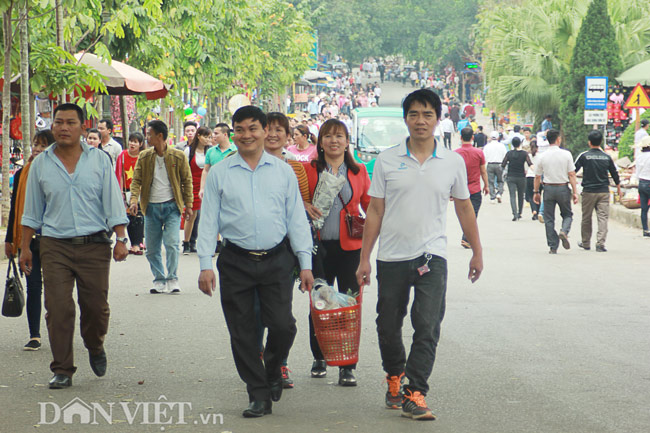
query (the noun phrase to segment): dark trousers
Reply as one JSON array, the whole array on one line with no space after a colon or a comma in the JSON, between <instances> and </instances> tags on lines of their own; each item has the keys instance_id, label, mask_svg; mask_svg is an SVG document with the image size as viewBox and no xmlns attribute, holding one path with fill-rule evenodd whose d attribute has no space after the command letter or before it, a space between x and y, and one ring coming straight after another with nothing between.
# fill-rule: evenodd
<instances>
[{"instance_id":1,"label":"dark trousers","mask_svg":"<svg viewBox=\"0 0 650 433\"><path fill-rule=\"evenodd\" d=\"M446 132L444 132L443 141L445 147L449 149L451 149L451 135L453 134Z\"/></svg>"},{"instance_id":2,"label":"dark trousers","mask_svg":"<svg viewBox=\"0 0 650 433\"><path fill-rule=\"evenodd\" d=\"M433 256L428 264L430 271L420 276L417 270L427 261L423 256L408 261L392 262L377 261L378 297L377 310L378 316L376 320L380 351L384 370L390 376L399 376L403 371L410 382L405 387L413 391L419 391L425 395L429 391L428 380L431 373L435 359L437 344L439 340L441 324L444 316L447 281L447 261L439 256ZM402 337L402 325L407 312L411 288L414 287L414 298L411 310L411 321L414 331L410 352L407 359Z\"/></svg>"},{"instance_id":3,"label":"dark trousers","mask_svg":"<svg viewBox=\"0 0 650 433\"><path fill-rule=\"evenodd\" d=\"M191 234L190 239L190 244L194 246L196 245L197 237L198 239L198 228L200 220L200 209L196 210L193 211L197 214Z\"/></svg>"},{"instance_id":4,"label":"dark trousers","mask_svg":"<svg viewBox=\"0 0 650 433\"><path fill-rule=\"evenodd\" d=\"M476 218L478 215L478 213L482 203L482 198L481 191L475 193L470 195L470 201L473 207L475 214ZM462 238L463 241L467 241L467 237L466 239L464 232Z\"/></svg>"},{"instance_id":5,"label":"dark trousers","mask_svg":"<svg viewBox=\"0 0 650 433\"><path fill-rule=\"evenodd\" d=\"M642 227L644 231L648 231L648 208L649 210L648 200L650 200L650 181L648 180L640 179L638 189L639 193L641 208L641 217Z\"/></svg>"},{"instance_id":6,"label":"dark trousers","mask_svg":"<svg viewBox=\"0 0 650 433\"><path fill-rule=\"evenodd\" d=\"M27 296L26 301L26 312L28 323L30 338L41 338L40 328L42 305L41 301L43 284L42 283L42 276L40 256L40 238L32 239L30 245L30 249L32 253L32 270L31 274L26 276L27 287L26 292Z\"/></svg>"},{"instance_id":7,"label":"dark trousers","mask_svg":"<svg viewBox=\"0 0 650 433\"><path fill-rule=\"evenodd\" d=\"M136 216L128 215L129 223L127 227L128 236L130 241L131 246L138 246L142 244L144 239L144 217L139 208Z\"/></svg>"},{"instance_id":8,"label":"dark trousers","mask_svg":"<svg viewBox=\"0 0 650 433\"><path fill-rule=\"evenodd\" d=\"M341 248L339 240L328 240L326 241L321 241L324 252L323 263L324 271L324 275L318 277L324 278L329 285L333 287L335 280L337 283L338 291L345 294L350 289L354 292L358 292L359 288L355 274L360 262L360 250L345 251ZM320 348L316 337L311 315L309 315L310 337L310 346L314 359L323 361L324 357ZM345 367L355 369L357 364L345 366Z\"/></svg>"},{"instance_id":9,"label":"dark trousers","mask_svg":"<svg viewBox=\"0 0 650 433\"><path fill-rule=\"evenodd\" d=\"M534 177L526 177L526 190L525 197L526 201L530 204L531 210L534 213L539 213L540 205L536 204L533 199L534 191Z\"/></svg>"},{"instance_id":10,"label":"dark trousers","mask_svg":"<svg viewBox=\"0 0 650 433\"><path fill-rule=\"evenodd\" d=\"M545 184L543 197L544 203L544 216L547 244L551 249L557 249L559 245L559 238L558 234L555 230L555 207L558 206L560 210L560 214L562 218L561 231L568 235L571 227L573 214L571 208L571 202L572 196L571 191L568 185L551 185Z\"/></svg>"},{"instance_id":11,"label":"dark trousers","mask_svg":"<svg viewBox=\"0 0 650 433\"><path fill-rule=\"evenodd\" d=\"M524 198L526 185L526 177L515 177L509 176L507 179L508 188L510 197L510 203L512 212L514 217L521 217L523 209Z\"/></svg>"},{"instance_id":12,"label":"dark trousers","mask_svg":"<svg viewBox=\"0 0 650 433\"><path fill-rule=\"evenodd\" d=\"M217 261L222 307L231 338L231 346L236 367L241 378L246 383L250 400L268 400L270 396L269 382L281 378L281 363L288 355L296 334L295 319L292 314L293 274L295 258L284 245L281 251L265 260L257 262L236 254L226 247L220 254ZM254 308L254 300L256 292L260 301L262 321L268 329L268 335L262 362L260 358Z\"/></svg>"},{"instance_id":13,"label":"dark trousers","mask_svg":"<svg viewBox=\"0 0 650 433\"><path fill-rule=\"evenodd\" d=\"M44 297L46 312L46 320L53 360L49 367L54 373L72 376L76 370L73 358L73 341L75 326L75 306L73 298L73 288L76 281L78 302L80 310L80 325L81 335L85 346L92 355L99 355L103 350L104 339L108 329L110 308L107 301L108 295L111 248L109 243L91 243L83 245L75 245L49 237L41 237L40 245L44 287Z\"/></svg>"}]
</instances>

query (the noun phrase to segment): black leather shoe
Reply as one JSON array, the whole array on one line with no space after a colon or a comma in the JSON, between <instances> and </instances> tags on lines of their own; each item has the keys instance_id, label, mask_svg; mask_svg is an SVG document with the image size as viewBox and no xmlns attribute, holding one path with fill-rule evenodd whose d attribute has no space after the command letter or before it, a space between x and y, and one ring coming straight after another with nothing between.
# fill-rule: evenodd
<instances>
[{"instance_id":1,"label":"black leather shoe","mask_svg":"<svg viewBox=\"0 0 650 433\"><path fill-rule=\"evenodd\" d=\"M96 355L89 354L89 358L90 364L92 370L96 376L101 377L105 375L107 367L107 361L106 354L103 350L102 354Z\"/></svg>"},{"instance_id":2,"label":"black leather shoe","mask_svg":"<svg viewBox=\"0 0 650 433\"><path fill-rule=\"evenodd\" d=\"M326 376L327 372L327 365L325 361L326 360L314 360L313 363L311 370L311 377L314 378L322 378Z\"/></svg>"},{"instance_id":3,"label":"black leather shoe","mask_svg":"<svg viewBox=\"0 0 650 433\"><path fill-rule=\"evenodd\" d=\"M61 389L71 387L72 383L71 377L63 374L55 374L49 382L49 389Z\"/></svg>"},{"instance_id":4,"label":"black leather shoe","mask_svg":"<svg viewBox=\"0 0 650 433\"><path fill-rule=\"evenodd\" d=\"M244 410L242 415L247 418L260 417L272 413L272 404L270 400L263 401L253 400L249 405L247 409Z\"/></svg>"},{"instance_id":5,"label":"black leather shoe","mask_svg":"<svg viewBox=\"0 0 650 433\"><path fill-rule=\"evenodd\" d=\"M355 386L357 385L357 381L353 373L353 370L349 368L341 368L339 372L339 385L344 386Z\"/></svg>"},{"instance_id":6,"label":"black leather shoe","mask_svg":"<svg viewBox=\"0 0 650 433\"><path fill-rule=\"evenodd\" d=\"M282 378L279 378L279 379L272 381L269 382L270 387L271 399L272 401L277 402L281 399L281 397L283 389L283 385Z\"/></svg>"}]
</instances>

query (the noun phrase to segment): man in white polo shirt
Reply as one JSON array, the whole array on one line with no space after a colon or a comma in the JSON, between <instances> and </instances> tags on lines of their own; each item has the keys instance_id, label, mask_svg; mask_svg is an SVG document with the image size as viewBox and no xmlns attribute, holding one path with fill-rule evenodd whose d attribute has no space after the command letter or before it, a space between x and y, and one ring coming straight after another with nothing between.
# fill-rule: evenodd
<instances>
[{"instance_id":1,"label":"man in white polo shirt","mask_svg":"<svg viewBox=\"0 0 650 433\"><path fill-rule=\"evenodd\" d=\"M410 136L401 144L384 151L377 158L369 193L371 199L367 213L360 262L356 277L360 286L369 284L371 271L370 256L376 241L380 238L377 260L377 277L378 281L377 328L381 355L388 385L386 396L386 407L402 410L402 415L414 419L435 419L424 398L429 390L428 379L432 370L444 312L447 280L446 227L446 212L450 197L454 199L456 214L473 251L469 266L469 279L475 283L483 269L482 252L477 224L468 189L466 168L461 156L439 145L433 135L441 110L440 98L431 90L421 89L409 94L403 102L404 117ZM402 324L407 312L411 287L416 289L410 318L414 329L413 340L408 360L402 339ZM402 386L405 376L409 382Z\"/></svg>"},{"instance_id":2,"label":"man in white polo shirt","mask_svg":"<svg viewBox=\"0 0 650 433\"><path fill-rule=\"evenodd\" d=\"M536 204L541 204L540 187L544 176L544 220L546 231L547 243L550 249L549 254L556 254L560 241L565 249L571 248L568 236L572 222L572 214L571 204L572 198L574 204L578 204L575 167L571 153L566 150L560 148L561 138L558 130L550 129L546 131L546 137L550 147L542 155L535 169L534 194L533 198ZM562 225L559 236L555 229L555 209L556 203L559 207L562 220Z\"/></svg>"}]
</instances>

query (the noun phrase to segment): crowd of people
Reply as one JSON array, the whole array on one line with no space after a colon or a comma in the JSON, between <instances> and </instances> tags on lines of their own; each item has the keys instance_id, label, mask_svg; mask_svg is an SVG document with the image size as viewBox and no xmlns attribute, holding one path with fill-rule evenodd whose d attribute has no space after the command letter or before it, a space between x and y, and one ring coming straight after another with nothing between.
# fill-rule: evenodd
<instances>
[{"instance_id":1,"label":"crowd of people","mask_svg":"<svg viewBox=\"0 0 650 433\"><path fill-rule=\"evenodd\" d=\"M572 205L577 204L580 193L582 215L580 249L591 250L592 214L596 213L598 227L595 245L596 252L607 252L606 243L610 198L610 177L617 189L618 197L622 197L620 176L612 157L603 150L603 134L595 129L585 139L590 149L582 153L574 160L570 152L562 148L562 139L558 130L553 129L552 116L546 116L539 130L535 135L530 127L496 125L487 142L481 125L459 124L461 141L461 147L455 151L462 155L466 163L472 202L477 216L481 205L481 178L483 182L483 194L489 195L491 204L501 203L505 184L508 188L513 223L523 217L524 202L528 202L531 210L531 218L544 224L550 254L556 254L560 245L566 249L570 248L569 234L573 219ZM648 194L646 190L650 177L647 172L645 152L650 151L650 138L643 135L637 147L639 154L637 161L637 176L640 182L639 188L643 236L650 236L647 230ZM451 146L451 121L447 115L440 125L444 135L445 146ZM561 223L559 233L555 228L555 206L559 208ZM578 191L576 173L583 169L582 190ZM464 237L460 245L470 248ZM647 121L639 130L643 134Z\"/></svg>"},{"instance_id":2,"label":"crowd of people","mask_svg":"<svg viewBox=\"0 0 650 433\"><path fill-rule=\"evenodd\" d=\"M50 389L70 388L76 368L73 357L74 307L71 294L76 283L81 313L81 333L92 370L98 377L106 374L108 362L104 342L109 320L108 295L110 260L121 261L144 250L153 276L152 294L181 293L177 272L180 247L192 251L191 232L198 223L197 249L200 266L199 289L210 296L217 286L212 260L222 240L217 262L221 302L228 327L237 370L247 386L250 404L242 415L253 418L271 413L272 402L280 400L282 389L293 387L286 363L297 330L290 306L296 274L302 291L310 291L316 276L344 293L369 283L371 250L381 233L378 268L380 287L378 330L388 386L385 405L413 419L435 419L425 400L437 339L444 309L446 251L444 230L445 204L451 190L460 222L475 253L470 263L470 278L475 282L482 270L480 241L467 190L464 166L460 158L435 158L454 154L436 147L433 134L440 112L440 99L432 92L420 89L404 101L405 120L412 135L401 145L405 152L391 151L378 157L372 184L364 165L356 162L351 154L348 127L342 120L330 118L319 127L316 136L299 125L292 129L289 119L282 113L265 113L253 106L241 107L233 116L231 145L228 125L217 125L212 130L189 123L185 124L186 142L171 146L166 124L158 119L147 123L145 140L138 132L130 135L128 148L112 156L102 145L104 135L87 134L96 146L84 139L84 112L75 104L61 104L55 109L52 130L35 136L33 156L17 178L12 209L12 230L5 243L8 256L20 255L20 265L28 279L30 339L25 349L36 350L40 347L40 292L43 287L52 359ZM401 338L401 324L411 286L433 295L420 307L436 312L431 320L415 315L416 342L407 361ZM426 168L430 181L395 191L391 172L398 160ZM327 376L325 358L312 328L309 339L313 355L312 378ZM298 150L305 150L296 136L303 133L316 149L308 161L301 161L289 151L292 135ZM340 366L338 384L347 387L356 385L355 364ZM317 197L327 177L337 179L337 187L326 204ZM348 218L360 218L362 210L367 216L363 237L346 223ZM409 227L421 224L417 241L404 231L404 218L410 219ZM181 215L187 226L182 245L180 237ZM431 200L412 200L426 191ZM104 121L109 137L113 125ZM162 244L166 251L166 264L162 259ZM112 232L116 241L111 255ZM437 185L432 195L427 185ZM431 218L421 219L422 212L427 212Z\"/></svg>"},{"instance_id":3,"label":"crowd of people","mask_svg":"<svg viewBox=\"0 0 650 433\"><path fill-rule=\"evenodd\" d=\"M20 265L27 277L27 313L30 337L25 350L40 349L41 292L45 292L46 319L53 359L50 389L70 388L76 368L73 358L74 310L72 291L76 283L81 313L81 332L93 373L103 377L108 365L104 344L109 318L108 297L110 260L125 261L128 255L146 255L153 278L150 294L179 294L183 289L177 275L179 255L197 253L200 266L199 289L210 297L218 287L212 259L217 254L218 286L237 371L247 387L249 403L242 416L259 417L272 413L272 403L280 400L283 389L294 387L287 361L297 331L291 305L295 280L302 291L311 291L315 278L321 278L344 294L370 283L370 255L378 239L377 270L378 289L377 326L380 352L387 384L385 405L412 419L436 419L425 400L444 313L447 275L446 211L450 196L463 232L461 246L472 250L468 278L475 283L483 269L481 245L476 221L484 194L494 203L500 203L507 183L514 222L522 218L524 199L530 204L532 218L545 224L549 252L556 255L559 245L570 249L571 205L577 203L576 171L583 169L581 249L589 250L592 234L591 215L595 210L599 219L595 250L605 253L610 175L620 190L620 180L611 158L601 148L603 138L599 130L588 134L590 149L575 160L561 147L561 137L548 118L536 135L530 128L496 126L488 135L474 120L474 106L456 102L445 89L418 88L404 99L402 106L409 137L377 156L372 182L364 165L355 161L350 150L349 117L343 108L378 103L381 92L378 83L365 87L341 77L341 88L310 101L309 118L298 120L278 112L266 113L251 105L235 111L231 125L220 123L210 128L189 121L183 125L184 140L172 145L167 125L161 119L147 122L145 134L131 133L125 150L112 137L112 122L103 119L96 130L83 130L84 112L74 104L60 104L54 111L52 129L35 134L31 158L15 178L5 250L8 257L20 256ZM643 139L637 165L641 186L645 237L650 183L650 136ZM327 376L327 364L310 317L311 377L317 379ZM412 287L416 294L411 315L414 332L410 354L404 347L401 330ZM339 367L338 385L357 386L356 363ZM324 205L315 199L330 178L337 179L337 189ZM350 228L349 220L366 215L362 236ZM462 146L452 152L451 136L459 132ZM562 218L561 231L555 232L555 205ZM441 147L433 136L438 126L444 135Z\"/></svg>"}]
</instances>

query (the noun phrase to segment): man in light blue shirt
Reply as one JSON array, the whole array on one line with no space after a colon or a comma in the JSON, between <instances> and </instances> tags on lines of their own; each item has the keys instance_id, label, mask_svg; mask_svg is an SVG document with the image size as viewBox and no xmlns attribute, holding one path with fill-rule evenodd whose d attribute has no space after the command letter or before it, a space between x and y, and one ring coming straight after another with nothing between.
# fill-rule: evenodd
<instances>
[{"instance_id":1,"label":"man in light blue shirt","mask_svg":"<svg viewBox=\"0 0 650 433\"><path fill-rule=\"evenodd\" d=\"M40 253L44 285L46 318L53 359L49 367L55 374L48 384L51 389L68 388L72 383L71 378L76 370L73 359L73 345L75 309L72 291L76 281L81 318L81 334L89 354L91 368L98 377L106 373L107 360L103 345L109 319L108 293L111 249L110 230L117 233L117 241L112 255L115 261L124 261L128 255L125 228L128 222L122 197L109 157L102 151L81 142L84 114L80 107L73 104L62 104L55 109L52 130L56 142L33 161L28 177L24 212L22 218L23 231L20 266L28 276L32 270L32 256L29 245L36 231L41 229Z\"/></svg>"},{"instance_id":2,"label":"man in light blue shirt","mask_svg":"<svg viewBox=\"0 0 650 433\"><path fill-rule=\"evenodd\" d=\"M282 393L281 363L287 356L295 338L296 328L291 309L296 255L300 266L301 291L310 290L313 282L311 267L312 238L295 175L289 164L264 152L264 142L268 133L266 115L256 106L241 107L233 116L234 138L238 153L213 167L208 174L205 186L199 230L198 249L201 272L199 278L199 289L211 297L216 285L211 258L216 246L218 232L223 236L225 245L217 261L222 307L231 337L231 344L236 365L240 376L247 385L250 405L243 413L243 417L260 417L271 413L271 400L278 401ZM254 300L256 293L260 300L262 319L269 331L262 361L260 358L254 309Z\"/></svg>"}]
</instances>

